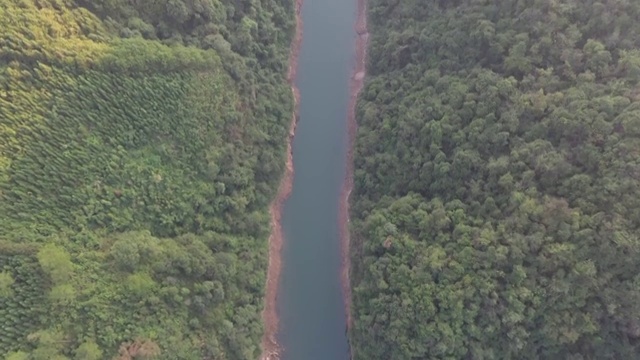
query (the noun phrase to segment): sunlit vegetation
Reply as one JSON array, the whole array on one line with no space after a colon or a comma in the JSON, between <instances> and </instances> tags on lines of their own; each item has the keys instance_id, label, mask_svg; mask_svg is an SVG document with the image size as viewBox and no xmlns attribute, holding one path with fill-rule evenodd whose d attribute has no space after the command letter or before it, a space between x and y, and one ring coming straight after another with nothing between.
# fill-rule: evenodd
<instances>
[{"instance_id":1,"label":"sunlit vegetation","mask_svg":"<svg viewBox=\"0 0 640 360\"><path fill-rule=\"evenodd\" d=\"M268 204L274 194L284 166L285 141L293 100L284 75L293 24L293 5L288 1L183 0L163 1L0 0L0 358L14 359L257 359L262 331L260 315L267 262Z\"/></svg>"},{"instance_id":2,"label":"sunlit vegetation","mask_svg":"<svg viewBox=\"0 0 640 360\"><path fill-rule=\"evenodd\" d=\"M620 0L558 1L413 1L371 0L369 4L370 46L367 82L358 105L359 126L355 159L355 189L352 195L354 327L351 336L355 359L634 359L640 357L640 246L637 229L640 224L640 25L640 2Z\"/></svg>"}]
</instances>

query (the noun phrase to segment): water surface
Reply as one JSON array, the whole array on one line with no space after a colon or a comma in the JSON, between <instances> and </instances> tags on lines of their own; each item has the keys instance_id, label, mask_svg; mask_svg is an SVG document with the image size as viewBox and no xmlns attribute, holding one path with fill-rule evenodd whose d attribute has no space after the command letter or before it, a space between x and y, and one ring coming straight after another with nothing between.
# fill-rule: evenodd
<instances>
[{"instance_id":1,"label":"water surface","mask_svg":"<svg viewBox=\"0 0 640 360\"><path fill-rule=\"evenodd\" d=\"M285 239L282 256L283 267L278 295L278 311L280 318L279 344L285 349L281 360L345 360L349 358L346 331L346 319L341 287L340 268L341 261L338 216L340 195L345 173L347 126L348 86L354 58L356 7L356 0L305 0L302 8L303 38L296 83L300 91L300 118L293 143L294 178L292 194L283 208L282 225Z\"/></svg>"}]
</instances>

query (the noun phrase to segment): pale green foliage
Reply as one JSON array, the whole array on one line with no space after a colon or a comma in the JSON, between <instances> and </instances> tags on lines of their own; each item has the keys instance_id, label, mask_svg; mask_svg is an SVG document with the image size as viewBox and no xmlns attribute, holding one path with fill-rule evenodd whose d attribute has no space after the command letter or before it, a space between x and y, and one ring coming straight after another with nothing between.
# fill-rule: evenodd
<instances>
[{"instance_id":1,"label":"pale green foliage","mask_svg":"<svg viewBox=\"0 0 640 360\"><path fill-rule=\"evenodd\" d=\"M49 298L54 304L59 305L68 305L74 300L76 296L76 292L72 284L61 284L53 287L49 294Z\"/></svg>"},{"instance_id":2,"label":"pale green foliage","mask_svg":"<svg viewBox=\"0 0 640 360\"><path fill-rule=\"evenodd\" d=\"M55 284L60 284L69 280L73 272L73 266L70 255L64 248L54 244L47 244L41 248L37 255L37 257L41 267L50 275Z\"/></svg>"},{"instance_id":3,"label":"pale green foliage","mask_svg":"<svg viewBox=\"0 0 640 360\"><path fill-rule=\"evenodd\" d=\"M99 360L102 358L103 352L95 342L90 340L80 345L76 350L74 358L76 360Z\"/></svg>"},{"instance_id":4,"label":"pale green foliage","mask_svg":"<svg viewBox=\"0 0 640 360\"><path fill-rule=\"evenodd\" d=\"M5 271L6 272L0 272L0 298L7 297L13 295L13 291L11 288L15 281L11 275L11 274Z\"/></svg>"},{"instance_id":5,"label":"pale green foliage","mask_svg":"<svg viewBox=\"0 0 640 360\"><path fill-rule=\"evenodd\" d=\"M157 285L151 277L146 273L139 273L141 272L129 275L126 279L126 286L129 292L141 297L149 295Z\"/></svg>"},{"instance_id":6,"label":"pale green foliage","mask_svg":"<svg viewBox=\"0 0 640 360\"><path fill-rule=\"evenodd\" d=\"M8 354L5 359L6 360L28 360L29 358L29 354L23 351L16 351L18 352L13 352Z\"/></svg>"},{"instance_id":7,"label":"pale green foliage","mask_svg":"<svg viewBox=\"0 0 640 360\"><path fill-rule=\"evenodd\" d=\"M31 358L34 360L45 360L62 359L60 352L64 347L66 339L63 332L58 329L50 329L46 330L42 330L30 335L28 339L37 343L36 349L31 354Z\"/></svg>"}]
</instances>

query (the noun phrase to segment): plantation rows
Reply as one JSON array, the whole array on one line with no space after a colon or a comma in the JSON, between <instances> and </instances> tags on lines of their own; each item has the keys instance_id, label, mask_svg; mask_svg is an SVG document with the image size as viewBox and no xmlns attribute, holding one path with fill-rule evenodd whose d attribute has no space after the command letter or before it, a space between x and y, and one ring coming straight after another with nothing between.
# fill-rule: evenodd
<instances>
[{"instance_id":1,"label":"plantation rows","mask_svg":"<svg viewBox=\"0 0 640 360\"><path fill-rule=\"evenodd\" d=\"M0 0L0 328L0 356L13 360L76 359L255 359L260 352L262 299L267 263L268 207L283 171L285 144L293 103L284 73L292 23L292 5L269 1L249 6L236 1L172 2L173 9L139 7L138 2L123 0L85 2L69 0Z\"/></svg>"},{"instance_id":2,"label":"plantation rows","mask_svg":"<svg viewBox=\"0 0 640 360\"><path fill-rule=\"evenodd\" d=\"M22 255L9 256L0 254L0 273L10 274L14 281L10 288L11 296L0 296L0 353L6 353L20 348L20 341L37 329L41 322L41 318L46 314L45 289L44 280L36 262L32 258Z\"/></svg>"}]
</instances>

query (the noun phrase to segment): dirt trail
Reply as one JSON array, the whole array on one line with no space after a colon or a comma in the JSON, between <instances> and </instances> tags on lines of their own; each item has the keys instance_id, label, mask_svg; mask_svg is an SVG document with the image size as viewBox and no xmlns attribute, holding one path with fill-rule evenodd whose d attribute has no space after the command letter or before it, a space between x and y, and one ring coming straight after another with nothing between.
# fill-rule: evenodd
<instances>
[{"instance_id":1,"label":"dirt trail","mask_svg":"<svg viewBox=\"0 0 640 360\"><path fill-rule=\"evenodd\" d=\"M279 322L277 311L277 294L282 264L281 253L282 255L283 235L281 225L281 217L284 204L292 191L294 170L293 166L292 143L299 116L299 105L300 95L295 83L298 66L298 57L302 40L302 23L301 12L303 0L295 0L295 13L296 25L294 37L291 46L289 60L289 66L287 78L292 90L294 101L294 109L287 139L286 168L276 196L270 206L271 224L272 232L269 239L269 260L265 292L265 304L262 316L265 330L262 342L262 353L259 360L280 360L280 347L277 341L277 337Z\"/></svg>"},{"instance_id":2,"label":"dirt trail","mask_svg":"<svg viewBox=\"0 0 640 360\"><path fill-rule=\"evenodd\" d=\"M363 87L364 83L366 63L366 54L369 36L367 28L366 11L366 0L357 0L357 18L355 28L357 34L356 45L355 65L350 80L350 99L347 116L348 128L348 144L346 164L346 175L342 191L340 202L339 221L341 237L342 266L341 273L341 277L347 320L347 330L351 329L353 320L351 312L351 300L350 273L351 263L350 258L349 199L353 186L353 160L354 144L357 130L356 111L356 105L358 96Z\"/></svg>"}]
</instances>

